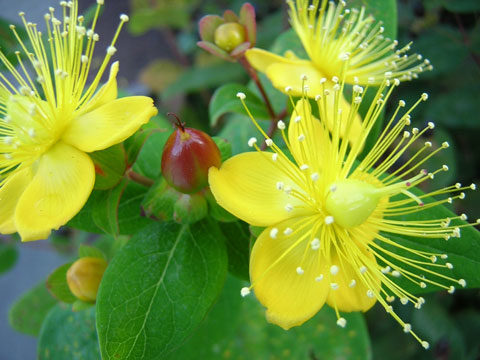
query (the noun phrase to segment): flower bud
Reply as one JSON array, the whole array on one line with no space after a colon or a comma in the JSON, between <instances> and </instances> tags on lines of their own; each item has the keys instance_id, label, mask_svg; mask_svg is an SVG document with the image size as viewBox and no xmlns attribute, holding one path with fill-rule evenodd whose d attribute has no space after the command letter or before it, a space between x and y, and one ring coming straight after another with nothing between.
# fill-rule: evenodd
<instances>
[{"instance_id":1,"label":"flower bud","mask_svg":"<svg viewBox=\"0 0 480 360\"><path fill-rule=\"evenodd\" d=\"M234 62L244 56L245 51L255 46L257 33L254 7L248 3L244 3L242 6L238 15L230 10L226 10L222 17L215 15L205 15L199 22L199 32L201 41L197 42L197 45L212 54L225 60Z\"/></svg>"},{"instance_id":2,"label":"flower bud","mask_svg":"<svg viewBox=\"0 0 480 360\"><path fill-rule=\"evenodd\" d=\"M214 42L217 46L226 51L229 52L245 41L246 37L245 29L241 24L231 22L220 25L215 31L214 36Z\"/></svg>"},{"instance_id":3,"label":"flower bud","mask_svg":"<svg viewBox=\"0 0 480 360\"><path fill-rule=\"evenodd\" d=\"M164 147L163 151L161 167L163 175L168 184L180 192L189 194L197 192L207 186L208 182L208 169L212 166L219 167L221 163L221 157L220 152L217 146L210 136L199 130L184 127L182 123L178 123L175 132L168 139Z\"/></svg>"},{"instance_id":4,"label":"flower bud","mask_svg":"<svg viewBox=\"0 0 480 360\"><path fill-rule=\"evenodd\" d=\"M104 272L107 267L107 263L104 259L93 257L82 257L73 263L67 272L67 281L70 291L80 300L87 302L94 302L96 299L98 289Z\"/></svg>"}]
</instances>

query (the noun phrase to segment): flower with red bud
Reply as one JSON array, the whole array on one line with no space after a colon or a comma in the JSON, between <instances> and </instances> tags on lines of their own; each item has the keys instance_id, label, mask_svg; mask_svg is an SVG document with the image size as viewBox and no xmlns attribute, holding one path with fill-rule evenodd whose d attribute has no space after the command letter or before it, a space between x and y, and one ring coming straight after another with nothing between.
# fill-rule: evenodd
<instances>
[{"instance_id":1,"label":"flower with red bud","mask_svg":"<svg viewBox=\"0 0 480 360\"><path fill-rule=\"evenodd\" d=\"M180 192L187 194L197 193L208 185L208 169L212 166L219 167L221 163L221 155L218 147L209 135L199 130L185 127L174 114L169 113L177 118L177 129L168 138L163 150L161 166L163 176L168 184Z\"/></svg>"},{"instance_id":2,"label":"flower with red bud","mask_svg":"<svg viewBox=\"0 0 480 360\"><path fill-rule=\"evenodd\" d=\"M222 17L215 15L205 15L199 22L199 32L202 41L197 42L197 45L207 51L225 60L235 62L238 58L243 56L245 51L255 46L256 38L256 30L255 11L253 6L249 3L244 3L238 17L232 10L226 10Z\"/></svg>"},{"instance_id":3,"label":"flower with red bud","mask_svg":"<svg viewBox=\"0 0 480 360\"><path fill-rule=\"evenodd\" d=\"M70 290L78 299L87 302L95 302L100 283L108 264L104 259L95 257L82 257L73 263L67 271L67 283Z\"/></svg>"}]
</instances>

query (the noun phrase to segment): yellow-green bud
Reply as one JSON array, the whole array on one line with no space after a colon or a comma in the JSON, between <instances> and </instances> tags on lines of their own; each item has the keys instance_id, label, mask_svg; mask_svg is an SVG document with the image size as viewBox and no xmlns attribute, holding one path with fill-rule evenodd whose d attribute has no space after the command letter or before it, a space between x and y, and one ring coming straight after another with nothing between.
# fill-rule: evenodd
<instances>
[{"instance_id":1,"label":"yellow-green bud","mask_svg":"<svg viewBox=\"0 0 480 360\"><path fill-rule=\"evenodd\" d=\"M237 23L231 22L220 25L215 31L214 36L214 41L217 46L226 51L229 52L231 51L246 40L246 35L245 28L241 25Z\"/></svg>"},{"instance_id":2,"label":"yellow-green bud","mask_svg":"<svg viewBox=\"0 0 480 360\"><path fill-rule=\"evenodd\" d=\"M73 263L67 272L67 282L70 290L78 299L87 302L94 302L96 299L98 289L104 272L107 266L107 263L104 259L92 257L83 257Z\"/></svg>"}]
</instances>

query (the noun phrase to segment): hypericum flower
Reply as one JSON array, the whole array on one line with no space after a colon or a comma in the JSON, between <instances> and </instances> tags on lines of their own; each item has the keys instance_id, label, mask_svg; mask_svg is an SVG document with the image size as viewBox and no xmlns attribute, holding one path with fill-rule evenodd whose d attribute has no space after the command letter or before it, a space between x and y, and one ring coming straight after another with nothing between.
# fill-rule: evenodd
<instances>
[{"instance_id":1,"label":"hypericum flower","mask_svg":"<svg viewBox=\"0 0 480 360\"><path fill-rule=\"evenodd\" d=\"M395 50L398 43L382 36L384 30L380 23L375 21L372 16L365 16L365 9L345 9L345 2L341 1L337 6L333 1L315 1L309 6L309 0L287 0L290 10L290 22L301 41L309 59L300 59L292 51L288 51L284 57L256 48L251 49L246 52L246 56L251 65L258 70L265 73L272 82L275 87L281 91L290 86L292 95L300 96L303 92L297 79L304 73L309 79L309 96L313 97L321 91L320 79L325 78L331 79L335 75L341 73L345 58L350 58L349 66L345 73L345 81L350 84L357 84L361 85L372 84L380 85L385 76L402 80L407 80L417 77L418 73L432 68L428 60L422 61L421 54L406 55L411 45Z\"/></svg>"},{"instance_id":2,"label":"hypericum flower","mask_svg":"<svg viewBox=\"0 0 480 360\"><path fill-rule=\"evenodd\" d=\"M407 111L402 113L405 102L401 100L376 143L363 160L358 158L368 136L399 80L384 81L370 106L355 144L349 143L350 124L363 99L363 88L355 85L348 113L337 102L345 83L336 88L323 90L316 100L320 118L315 118L305 94L296 104L287 130L284 122L279 120L278 125L288 151L284 152L262 129L246 109L252 120L264 137L270 151L260 151L255 137L249 140L249 145L258 151L238 154L224 162L220 169L212 167L209 172L210 187L218 203L231 213L252 225L266 227L254 244L250 260L251 286L240 290L243 297L253 289L257 298L267 309L267 320L286 329L301 324L310 318L326 303L336 310L338 326L345 327L346 321L339 312L366 311L378 301L402 326L427 348L429 343L420 340L409 324L400 319L389 303L398 298L402 304L412 303L419 309L425 300L401 287L393 278L402 277L421 288L434 285L454 292L455 285L466 286L465 279L456 279L447 273L454 266L446 261L447 255L420 250L395 242L395 234L419 238L441 238L460 237L460 228L472 225L463 222L465 215L448 218L432 218L424 210L464 197L463 189L476 189L474 184L465 187L457 184L419 196L412 188L449 168L445 166L431 172L421 168L425 161L449 145L445 143L438 149L431 151L432 144L428 142L402 165L394 166L407 149L434 125L430 123L423 129L413 128L406 130L410 125L410 112L422 101L427 99L426 93ZM334 113L334 127L330 132L326 117ZM431 200L431 195L448 195L444 200ZM402 221L399 216L416 213L416 219L408 218ZM346 126L345 138L340 135L340 126ZM244 102L245 95L239 92L238 97Z\"/></svg>"},{"instance_id":3,"label":"hypericum flower","mask_svg":"<svg viewBox=\"0 0 480 360\"><path fill-rule=\"evenodd\" d=\"M36 24L27 22L22 11L20 15L26 28L31 45L24 44L12 24L11 29L17 38L23 51L16 53L19 65L17 70L0 51L0 59L10 71L9 75L0 74L0 210L0 232L4 234L18 232L24 241L47 238L52 229L57 229L68 221L82 208L92 190L95 179L94 164L86 153L101 150L123 141L157 113L150 98L141 96L117 98L117 83L118 61L112 64L108 81L96 91L100 81L109 61L116 51L114 46L122 26L128 19L127 15L120 15L121 21L99 69L90 86L85 87L92 63L93 51L99 36L94 30L103 0L97 0L97 8L91 27L87 30L83 16L78 15L78 5L76 0L62 3L63 22L56 17L52 7L45 16L46 28L45 34L39 31ZM28 70L28 64L32 64L32 69Z\"/></svg>"}]
</instances>

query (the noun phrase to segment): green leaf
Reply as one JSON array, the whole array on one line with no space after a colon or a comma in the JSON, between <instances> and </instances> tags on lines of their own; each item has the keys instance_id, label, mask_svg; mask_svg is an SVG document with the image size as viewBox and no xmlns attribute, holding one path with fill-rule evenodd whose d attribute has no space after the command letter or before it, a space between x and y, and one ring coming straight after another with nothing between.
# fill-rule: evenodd
<instances>
[{"instance_id":1,"label":"green leaf","mask_svg":"<svg viewBox=\"0 0 480 360\"><path fill-rule=\"evenodd\" d=\"M226 62L209 66L198 67L194 67L187 70L170 86L162 93L163 99L167 99L174 95L181 93L188 93L221 85L230 82L237 81L245 77L243 68L239 64L233 63Z\"/></svg>"},{"instance_id":2,"label":"green leaf","mask_svg":"<svg viewBox=\"0 0 480 360\"><path fill-rule=\"evenodd\" d=\"M81 360L100 359L100 354L95 327L95 309L93 308L79 312L73 312L68 305L57 304L49 313L42 327L37 350L39 360Z\"/></svg>"},{"instance_id":3,"label":"green leaf","mask_svg":"<svg viewBox=\"0 0 480 360\"><path fill-rule=\"evenodd\" d=\"M420 75L422 79L437 77L440 75L447 75L458 69L468 55L468 49L463 43L461 33L452 27L444 26L439 25L422 33L420 37L416 40L414 45L424 57L429 59L434 67L432 71L426 71Z\"/></svg>"},{"instance_id":4,"label":"green leaf","mask_svg":"<svg viewBox=\"0 0 480 360\"><path fill-rule=\"evenodd\" d=\"M68 285L66 275L68 270L73 263L74 262L70 262L59 267L49 275L46 282L46 286L53 296L59 300L66 303L74 303L77 299L71 291Z\"/></svg>"},{"instance_id":5,"label":"green leaf","mask_svg":"<svg viewBox=\"0 0 480 360\"><path fill-rule=\"evenodd\" d=\"M449 348L449 358L454 359L466 359L466 345L462 335L458 328L443 307L433 301L427 301L426 305L423 306L421 311L414 311L412 318L412 327L424 338L430 343L431 348L435 349L439 345Z\"/></svg>"},{"instance_id":6,"label":"green leaf","mask_svg":"<svg viewBox=\"0 0 480 360\"><path fill-rule=\"evenodd\" d=\"M125 189L129 181L128 179L124 179L117 186L109 190L101 192L97 194L95 204L92 211L93 220L98 227L108 234L116 236L119 234L118 215L119 203Z\"/></svg>"},{"instance_id":7,"label":"green leaf","mask_svg":"<svg viewBox=\"0 0 480 360\"><path fill-rule=\"evenodd\" d=\"M218 137L214 136L212 138L219 149L221 154L221 161L223 162L232 156L232 147L230 143L225 139Z\"/></svg>"},{"instance_id":8,"label":"green leaf","mask_svg":"<svg viewBox=\"0 0 480 360\"><path fill-rule=\"evenodd\" d=\"M11 244L8 244L0 243L0 274L6 272L12 268L16 263L18 258L18 251L15 245Z\"/></svg>"},{"instance_id":9,"label":"green leaf","mask_svg":"<svg viewBox=\"0 0 480 360\"><path fill-rule=\"evenodd\" d=\"M455 316L456 324L458 324L458 329L462 332L463 338L467 344L468 348L470 348L470 359L478 359L480 355L480 344L478 340L477 334L480 333L480 315L477 310L472 309L469 309L462 311Z\"/></svg>"},{"instance_id":10,"label":"green leaf","mask_svg":"<svg viewBox=\"0 0 480 360\"><path fill-rule=\"evenodd\" d=\"M253 295L242 299L238 291L244 285L236 279L230 277L219 300L207 317L206 320L186 343L167 358L168 360L211 359L219 359L226 358L235 360L244 359L335 359L363 360L371 359L370 342L367 329L362 314L358 312L342 315L348 320L347 328L341 328L336 325L336 317L334 311L325 305L318 314L302 326L285 331L278 326L268 323L265 318L265 311Z\"/></svg>"},{"instance_id":11,"label":"green leaf","mask_svg":"<svg viewBox=\"0 0 480 360\"><path fill-rule=\"evenodd\" d=\"M289 50L293 52L297 56L303 59L309 59L308 55L305 50L297 34L294 29L289 29L278 36L270 50L275 53L284 56L285 52Z\"/></svg>"},{"instance_id":12,"label":"green leaf","mask_svg":"<svg viewBox=\"0 0 480 360\"><path fill-rule=\"evenodd\" d=\"M181 344L198 325L217 297L223 285L227 268L226 251L217 227L211 222L203 221L190 226L173 223L155 223L134 236L114 258L105 272L97 298L97 325L103 359L164 359L166 354Z\"/></svg>"},{"instance_id":13,"label":"green leaf","mask_svg":"<svg viewBox=\"0 0 480 360\"><path fill-rule=\"evenodd\" d=\"M376 21L382 21L385 29L383 35L391 39L395 39L397 36L397 0L352 0L347 3L347 8L359 8L363 6L365 7L367 15L372 14Z\"/></svg>"},{"instance_id":14,"label":"green leaf","mask_svg":"<svg viewBox=\"0 0 480 360\"><path fill-rule=\"evenodd\" d=\"M119 183L123 176L126 169L126 156L124 148L120 143L104 150L93 152L89 154L93 161L94 162L96 175L94 189L101 190L110 189Z\"/></svg>"},{"instance_id":15,"label":"green leaf","mask_svg":"<svg viewBox=\"0 0 480 360\"><path fill-rule=\"evenodd\" d=\"M101 250L96 247L85 245L83 244L79 246L78 253L80 258L85 257L93 257L102 259L107 260L106 256L105 255Z\"/></svg>"},{"instance_id":16,"label":"green leaf","mask_svg":"<svg viewBox=\"0 0 480 360\"><path fill-rule=\"evenodd\" d=\"M207 202L202 194L182 194L176 202L174 206L174 210L173 217L176 222L183 224L192 224L204 218L208 214L208 209Z\"/></svg>"},{"instance_id":17,"label":"green leaf","mask_svg":"<svg viewBox=\"0 0 480 360\"><path fill-rule=\"evenodd\" d=\"M81 300L76 300L72 305L72 311L76 312L84 310L94 306L96 304L89 302L85 302Z\"/></svg>"},{"instance_id":18,"label":"green leaf","mask_svg":"<svg viewBox=\"0 0 480 360\"><path fill-rule=\"evenodd\" d=\"M57 302L50 294L47 289L44 281L43 281L22 295L10 308L8 316L11 327L17 331L29 335L38 336L43 321L50 310Z\"/></svg>"},{"instance_id":19,"label":"green leaf","mask_svg":"<svg viewBox=\"0 0 480 360\"><path fill-rule=\"evenodd\" d=\"M173 219L174 207L179 198L182 194L177 191L173 188L169 186L165 179L162 176L148 191L143 200L142 207L146 215L146 216L168 221Z\"/></svg>"},{"instance_id":20,"label":"green leaf","mask_svg":"<svg viewBox=\"0 0 480 360\"><path fill-rule=\"evenodd\" d=\"M129 235L134 234L153 222L151 219L149 219L142 215L141 205L148 189L146 187L133 182L130 182L126 187L120 200L118 208L118 224L121 235Z\"/></svg>"},{"instance_id":21,"label":"green leaf","mask_svg":"<svg viewBox=\"0 0 480 360\"><path fill-rule=\"evenodd\" d=\"M250 225L249 228L250 233L256 238L260 236L260 235L265 229L265 227L256 226Z\"/></svg>"},{"instance_id":22,"label":"green leaf","mask_svg":"<svg viewBox=\"0 0 480 360\"><path fill-rule=\"evenodd\" d=\"M478 112L478 84L473 85L467 85L453 88L448 92L434 96L431 99L426 105L426 117L433 120L437 123L447 127L461 130L468 129L478 129L480 126L480 122L475 114Z\"/></svg>"},{"instance_id":23,"label":"green leaf","mask_svg":"<svg viewBox=\"0 0 480 360\"><path fill-rule=\"evenodd\" d=\"M174 1L164 0L155 0L147 2L136 0L132 0L132 6L133 10L128 25L129 31L135 35L140 35L151 29L169 26L175 28L182 28L186 26L190 18L190 12L194 10L194 6L199 0L178 0Z\"/></svg>"},{"instance_id":24,"label":"green leaf","mask_svg":"<svg viewBox=\"0 0 480 360\"><path fill-rule=\"evenodd\" d=\"M256 118L268 119L269 117L266 107L262 100L245 86L238 84L227 84L220 87L215 91L209 105L210 123L211 127L217 125L219 118L226 113L231 112L238 113L244 115L246 114L245 109L241 102L236 95L239 92L243 92L246 96L245 102L252 115Z\"/></svg>"},{"instance_id":25,"label":"green leaf","mask_svg":"<svg viewBox=\"0 0 480 360\"><path fill-rule=\"evenodd\" d=\"M278 9L276 12L268 14L261 19L261 21L257 22L257 38L256 47L261 48L268 48L274 42L280 32L284 31L285 19L285 13L282 9Z\"/></svg>"},{"instance_id":26,"label":"green leaf","mask_svg":"<svg viewBox=\"0 0 480 360\"><path fill-rule=\"evenodd\" d=\"M226 139L231 144L233 156L234 155L242 152L251 151L247 143L249 138L262 136L254 125L246 115L234 114L228 116L225 125L218 135ZM258 124L267 132L269 124L270 123L263 121Z\"/></svg>"},{"instance_id":27,"label":"green leaf","mask_svg":"<svg viewBox=\"0 0 480 360\"><path fill-rule=\"evenodd\" d=\"M163 132L156 132L151 134L145 142L133 167L134 170L150 178L155 179L160 175L161 171L161 160L164 146L166 142L172 131L167 131Z\"/></svg>"},{"instance_id":28,"label":"green leaf","mask_svg":"<svg viewBox=\"0 0 480 360\"><path fill-rule=\"evenodd\" d=\"M157 115L144 125L133 135L124 141L124 147L129 166L134 163L135 163L144 145L151 135L155 133L170 133L171 125L165 118ZM168 135L164 136L160 136L161 138L165 137L165 141ZM158 148L156 152L161 152Z\"/></svg>"},{"instance_id":29,"label":"green leaf","mask_svg":"<svg viewBox=\"0 0 480 360\"><path fill-rule=\"evenodd\" d=\"M113 258L117 251L121 249L125 245L129 238L129 236L122 236L114 237L110 235L104 235L96 238L94 245L96 248L100 249L102 253L106 255L106 260L109 261Z\"/></svg>"},{"instance_id":30,"label":"green leaf","mask_svg":"<svg viewBox=\"0 0 480 360\"><path fill-rule=\"evenodd\" d=\"M443 6L449 11L459 13L466 13L480 11L480 2L477 0L443 0Z\"/></svg>"},{"instance_id":31,"label":"green leaf","mask_svg":"<svg viewBox=\"0 0 480 360\"><path fill-rule=\"evenodd\" d=\"M96 197L103 191L97 191L93 190L90 196L86 203L82 208L67 224L67 226L82 230L87 232L100 234L103 233L102 229L97 226L93 220L92 213L94 209L96 201Z\"/></svg>"},{"instance_id":32,"label":"green leaf","mask_svg":"<svg viewBox=\"0 0 480 360\"><path fill-rule=\"evenodd\" d=\"M14 34L10 29L11 21L0 17L0 47L8 60L14 67L18 64L18 59L16 55L15 56L15 51L22 51L21 47L17 39ZM29 46L29 39L26 30L23 26L24 25L14 24L17 33L27 47ZM0 69L3 71L8 70L8 68L3 61L0 61Z\"/></svg>"},{"instance_id":33,"label":"green leaf","mask_svg":"<svg viewBox=\"0 0 480 360\"><path fill-rule=\"evenodd\" d=\"M235 221L237 222L225 223L219 223L220 228L225 238L225 242L228 255L228 268L229 272L240 279L248 281L249 279L249 266L250 244L250 240L251 236L248 224L242 221Z\"/></svg>"},{"instance_id":34,"label":"green leaf","mask_svg":"<svg viewBox=\"0 0 480 360\"><path fill-rule=\"evenodd\" d=\"M435 272L457 279L465 279L467 283L467 287L474 288L480 286L480 279L478 275L480 272L480 233L474 228L469 226L461 229L461 238L451 238L447 241L443 239L412 237L403 235L387 234L385 235L395 242L406 247L426 251L437 254L448 254L448 260L438 259L437 264L449 262L455 267L451 270L444 268L435 268ZM458 216L443 206L436 206L416 213L395 217L394 220L405 221L420 221L424 220L452 218ZM424 289L405 278L401 277L396 281L403 289L414 294L424 293L438 290L440 288L430 284ZM461 287L449 281L436 277L431 276L436 281L447 286ZM409 256L397 248L391 247L389 250ZM466 222L455 219L452 224L462 225ZM423 194L419 189L410 189L418 196ZM434 200L430 198L423 201L427 204ZM413 272L418 273L418 270L411 269Z\"/></svg>"},{"instance_id":35,"label":"green leaf","mask_svg":"<svg viewBox=\"0 0 480 360\"><path fill-rule=\"evenodd\" d=\"M106 191L93 191L89 199L82 209L67 225L76 228L89 232L114 234L115 235L121 234L126 235L132 234L149 224L151 220L143 216L141 212L141 203L148 189L144 186L138 184L125 179L114 188Z\"/></svg>"}]
</instances>

